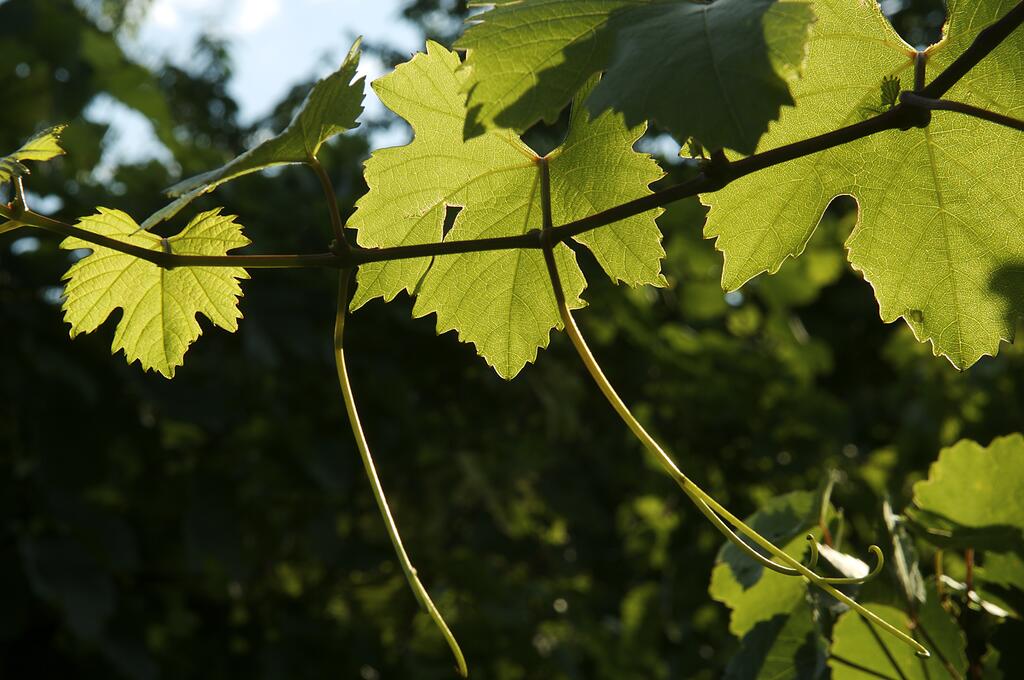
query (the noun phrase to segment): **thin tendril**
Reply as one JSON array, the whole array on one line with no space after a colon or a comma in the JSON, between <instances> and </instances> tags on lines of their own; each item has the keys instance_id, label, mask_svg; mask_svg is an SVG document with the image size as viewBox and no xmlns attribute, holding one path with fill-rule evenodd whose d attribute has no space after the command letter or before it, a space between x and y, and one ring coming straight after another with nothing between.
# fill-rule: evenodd
<instances>
[{"instance_id":1,"label":"thin tendril","mask_svg":"<svg viewBox=\"0 0 1024 680\"><path fill-rule=\"evenodd\" d=\"M417 599L437 626L455 657L458 672L463 677L468 677L467 663L457 641L417 575L416 570L406 552L389 507L372 458L371 452L360 422L346 366L343 345L343 338L348 302L348 286L351 270L345 269L340 272L337 310L334 339L334 347L338 378L352 431L376 502L391 541L408 583Z\"/></svg>"},{"instance_id":2,"label":"thin tendril","mask_svg":"<svg viewBox=\"0 0 1024 680\"><path fill-rule=\"evenodd\" d=\"M660 445L643 427L616 392L594 357L567 307L550 236L552 223L549 168L546 159L539 159L538 164L541 176L541 199L544 227L541 235L544 256L558 309L567 334L588 371L609 403L633 433L656 458L663 468L691 499L698 499L711 510L734 527L739 532L784 564L833 597L857 612L875 625L912 647L919 656L927 658L931 653L918 642L837 589L825 578L817 574L773 544L729 511L687 477ZM725 536L740 546L744 541L730 532ZM874 546L876 556L881 554L881 550Z\"/></svg>"}]
</instances>

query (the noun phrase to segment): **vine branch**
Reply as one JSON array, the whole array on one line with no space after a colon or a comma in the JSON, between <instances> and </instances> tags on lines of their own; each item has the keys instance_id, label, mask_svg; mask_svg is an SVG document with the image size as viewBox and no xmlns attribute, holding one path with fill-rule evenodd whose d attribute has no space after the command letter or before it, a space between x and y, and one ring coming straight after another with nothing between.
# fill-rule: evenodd
<instances>
[{"instance_id":1,"label":"vine branch","mask_svg":"<svg viewBox=\"0 0 1024 680\"><path fill-rule=\"evenodd\" d=\"M949 102L940 98L1024 23L1024 4L1023 0L1005 15L981 31L968 48L930 83L914 92L903 92L899 105L863 121L829 132L730 162L722 155L695 178L572 222L549 228L551 244L567 241L578 235L702 193L714 192L747 175L889 130L907 130L928 125L932 109L948 110L988 120L1020 130L1022 121L958 102ZM298 268L321 267L340 269L354 268L360 264L498 250L543 248L540 230L531 230L519 235L380 248L361 248L347 245L334 194L323 168L314 158L310 164L319 177L328 199L338 252L315 254L196 256L161 253L111 239L38 214L17 203L7 207L0 205L0 217L21 225L36 227L136 256L165 268L185 266L267 268ZM11 229L13 225L3 224L3 232ZM923 65L924 57L916 57L916 62Z\"/></svg>"},{"instance_id":2,"label":"vine branch","mask_svg":"<svg viewBox=\"0 0 1024 680\"><path fill-rule=\"evenodd\" d=\"M942 110L955 112L985 120L1013 129L1024 132L1024 120L1005 115L980 107L957 101L942 99L933 99L909 92L901 93L901 101L916 106L930 110Z\"/></svg>"},{"instance_id":3,"label":"vine branch","mask_svg":"<svg viewBox=\"0 0 1024 680\"><path fill-rule=\"evenodd\" d=\"M997 21L980 31L970 46L930 83L919 92L921 96L936 99L942 97L972 69L986 57L1024 23L1024 2L1020 2Z\"/></svg>"},{"instance_id":4,"label":"vine branch","mask_svg":"<svg viewBox=\"0 0 1024 680\"><path fill-rule=\"evenodd\" d=\"M0 217L67 236L74 236L84 241L136 256L165 268L184 266L272 268L294 268L323 267L341 269L356 267L362 264L475 252L516 249L542 249L541 231L535 229L519 235L481 239L460 240L380 248L351 248L347 251L318 254L197 256L161 253L106 237L28 210L21 212L0 206ZM723 158L693 179L594 214L550 229L553 243L565 242L581 234L698 194L714 192L747 175L799 158L826 150L887 130L905 128L913 125L914 112L922 110L904 103L869 119L840 129L730 162Z\"/></svg>"},{"instance_id":5,"label":"vine branch","mask_svg":"<svg viewBox=\"0 0 1024 680\"><path fill-rule=\"evenodd\" d=\"M16 207L7 207L0 204L0 216L18 225L35 227L67 237L74 237L89 243L134 256L166 269L188 266L219 267L278 268L339 267L338 258L334 253L310 254L202 256L198 255L184 255L153 250L99 234L41 215L30 210L18 211Z\"/></svg>"}]
</instances>

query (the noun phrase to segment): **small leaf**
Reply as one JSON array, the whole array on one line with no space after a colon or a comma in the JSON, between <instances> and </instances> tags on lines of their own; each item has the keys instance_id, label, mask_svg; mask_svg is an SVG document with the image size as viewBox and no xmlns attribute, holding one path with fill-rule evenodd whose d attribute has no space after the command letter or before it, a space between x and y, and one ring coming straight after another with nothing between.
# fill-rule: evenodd
<instances>
[{"instance_id":1,"label":"small leaf","mask_svg":"<svg viewBox=\"0 0 1024 680\"><path fill-rule=\"evenodd\" d=\"M467 115L458 55L431 41L426 51L372 84L382 101L412 125L415 139L406 146L376 151L366 165L367 194L360 199L350 222L358 231L358 243L366 248L518 235L541 228L540 157L511 130L493 129L467 142L461 133ZM362 265L357 272L358 287L352 303L354 309L379 296L389 301L403 291L416 294L414 317L437 313L439 334L456 329L503 377L511 378L547 344L550 330L562 326L542 254L537 248L451 255ZM651 157L631 150L645 127L626 128L620 115L608 113L593 120L583 106L574 106L566 142L546 157L549 165L553 221L559 225L650 193L648 186L663 174ZM635 285L663 285L661 235L653 219L662 211L654 210L578 237L593 253L611 278ZM585 281L572 251L562 243L554 249L569 307L580 308ZM444 235L445 219L452 208L460 208L448 232Z\"/></svg>"},{"instance_id":2,"label":"small leaf","mask_svg":"<svg viewBox=\"0 0 1024 680\"><path fill-rule=\"evenodd\" d=\"M830 575L825 568L826 565L836 572L839 577L848 578L863 579L870 573L871 569L864 561L853 555L837 550L826 544L820 544L818 547L820 559L818 571L826 575Z\"/></svg>"},{"instance_id":3,"label":"small leaf","mask_svg":"<svg viewBox=\"0 0 1024 680\"><path fill-rule=\"evenodd\" d=\"M884 500L883 505L883 519L891 537L893 547L891 564L904 595L909 602L923 603L926 597L924 580L921 574L918 555L913 539L908 535L903 518L893 513L889 500Z\"/></svg>"},{"instance_id":4,"label":"small leaf","mask_svg":"<svg viewBox=\"0 0 1024 680\"><path fill-rule=\"evenodd\" d=\"M151 215L141 227L147 229L173 216L198 197L213 190L218 186L241 176L279 165L308 162L315 157L324 142L336 135L357 127L356 120L361 113L364 88L362 78L353 82L359 62L361 40L357 40L338 70L315 84L294 118L284 131L244 153L220 168L189 178L170 188L167 194L178 199Z\"/></svg>"},{"instance_id":5,"label":"small leaf","mask_svg":"<svg viewBox=\"0 0 1024 680\"><path fill-rule=\"evenodd\" d=\"M65 153L59 144L61 134L67 125L59 125L44 130L36 134L26 142L16 151L0 159L0 185L14 178L29 174L29 170L21 161L46 161Z\"/></svg>"},{"instance_id":6,"label":"small leaf","mask_svg":"<svg viewBox=\"0 0 1024 680\"><path fill-rule=\"evenodd\" d=\"M71 336L92 332L117 308L125 310L115 330L112 352L123 350L129 363L138 360L145 370L153 369L171 379L189 346L202 332L195 315L202 313L216 325L233 332L241 315L237 305L242 292L238 281L249 277L244 269L235 267L184 267L166 270L144 260L74 238L66 238L60 246L69 250L87 248L94 251L73 265L65 275L65 320L71 324ZM155 251L167 249L181 255L222 255L249 243L232 216L219 215L219 209L199 214L176 236L165 239L141 230L132 218L120 211L101 208L98 214L82 219L79 226L92 232Z\"/></svg>"}]
</instances>

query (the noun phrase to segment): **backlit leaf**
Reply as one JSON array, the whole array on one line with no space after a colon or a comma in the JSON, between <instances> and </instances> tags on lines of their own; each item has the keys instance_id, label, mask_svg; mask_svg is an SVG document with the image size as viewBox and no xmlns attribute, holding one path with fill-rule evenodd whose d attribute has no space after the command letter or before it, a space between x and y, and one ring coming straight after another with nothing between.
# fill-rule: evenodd
<instances>
[{"instance_id":1,"label":"backlit leaf","mask_svg":"<svg viewBox=\"0 0 1024 680\"><path fill-rule=\"evenodd\" d=\"M848 611L841 616L834 627L829 663L834 680L864 680L881 677L908 680L929 680L942 677L951 677L950 671L958 673L958 677L967 677L966 639L956 620L942 607L933 583L928 586L926 603L919 609L916 624L912 627L910 615L889 605L867 604L867 608L892 625L921 641L931 652L930 658L924 660L916 655L914 649L876 630L855 611ZM950 664L947 671L946 662Z\"/></svg>"},{"instance_id":2,"label":"backlit leaf","mask_svg":"<svg viewBox=\"0 0 1024 680\"><path fill-rule=\"evenodd\" d=\"M429 43L427 51L372 84L384 103L411 123L416 137L408 146L379 150L366 164L366 179L371 191L360 199L351 221L361 246L377 247L515 235L542 228L539 156L510 130L496 129L467 141L462 136L466 113L458 56L435 43ZM547 344L550 329L562 326L541 252L535 248L441 256L363 265L359 269L355 308L378 296L390 300L403 290L416 295L415 316L438 314L438 333L456 329L503 377L511 378ZM662 176L659 167L647 156L631 149L644 127L626 128L620 115L608 113L592 120L584 107L575 106L566 142L546 157L550 168L553 221L558 225L650 193L648 185ZM631 284L662 285L660 233L654 221L659 209L580 236L612 278ZM571 249L559 244L555 252L569 306L580 307L585 282ZM448 234L442 233L449 209L460 209Z\"/></svg>"},{"instance_id":3,"label":"backlit leaf","mask_svg":"<svg viewBox=\"0 0 1024 680\"><path fill-rule=\"evenodd\" d=\"M958 525L969 528L1002 527L1024 531L1024 436L1016 434L994 440L987 448L966 439L941 451L938 459L930 468L928 478L914 485L914 504L918 509L937 515Z\"/></svg>"},{"instance_id":4,"label":"backlit leaf","mask_svg":"<svg viewBox=\"0 0 1024 680\"><path fill-rule=\"evenodd\" d=\"M112 352L123 350L130 364L138 360L145 370L152 369L171 379L189 346L202 332L195 315L202 313L216 325L232 332L236 330L241 314L237 307L241 292L239 280L249 278L244 269L235 267L183 267L167 270L144 260L74 238L66 238L60 246L69 250L87 248L94 252L75 263L65 275L65 320L70 323L72 336L93 331L119 307L124 311L114 333ZM225 216L214 210L197 215L178 235L165 239L141 230L131 217L120 211L101 208L98 214L82 219L79 226L92 232L155 251L168 251L183 255L222 255L249 243L232 216Z\"/></svg>"},{"instance_id":5,"label":"backlit leaf","mask_svg":"<svg viewBox=\"0 0 1024 680\"><path fill-rule=\"evenodd\" d=\"M985 354L995 354L1001 339L1012 339L1017 317L1024 311L1024 233L1023 146L1019 132L951 112L936 112L928 128L886 132L759 172L702 199L711 207L705 234L725 253L724 287L733 290L761 272L776 272L787 257L800 255L832 198L848 193L859 201L860 219L847 243L850 262L873 285L884 321L905 318L919 339L928 341L958 367L967 368ZM915 51L898 37L874 1L820 0L813 5L818 16L804 77L792 87L797 106L786 110L757 147L763 151L860 121L879 105L885 86L897 77L903 90L913 88ZM947 97L1011 115L1024 110L1024 32L1017 31L948 93ZM950 0L946 39L928 50L927 75L932 78L967 48L978 32L1002 16L1009 4L1000 0Z\"/></svg>"},{"instance_id":6,"label":"backlit leaf","mask_svg":"<svg viewBox=\"0 0 1024 680\"><path fill-rule=\"evenodd\" d=\"M29 174L29 169L23 165L23 161L46 161L65 153L59 144L60 136L66 125L58 125L41 131L24 143L17 151L0 158L0 185L14 178Z\"/></svg>"}]
</instances>

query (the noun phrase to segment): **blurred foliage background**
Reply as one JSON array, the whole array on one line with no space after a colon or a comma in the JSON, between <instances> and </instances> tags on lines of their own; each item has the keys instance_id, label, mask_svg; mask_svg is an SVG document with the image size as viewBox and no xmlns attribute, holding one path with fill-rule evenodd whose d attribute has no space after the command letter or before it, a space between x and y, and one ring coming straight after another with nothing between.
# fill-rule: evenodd
<instances>
[{"instance_id":1,"label":"blurred foliage background","mask_svg":"<svg viewBox=\"0 0 1024 680\"><path fill-rule=\"evenodd\" d=\"M335 277L319 271L256 271L246 287L241 332L204 335L172 383L109 356L110 329L71 341L61 318L59 280L70 261L52 236L21 231L0 236L0 678L447 678L453 675L447 650L406 587L373 502L345 421L330 353ZM739 644L728 632L728 611L706 593L720 537L646 457L590 383L563 336L514 382L504 383L451 334L436 338L432 319L410 319L408 298L358 311L349 327L351 372L383 481L412 560L460 639L476 678L501 679L719 678ZM981 442L1022 429L1024 351L1012 345L963 374L919 344L903 324L882 325L870 287L845 265L842 244L855 218L842 201L830 212L804 257L726 297L718 286L722 259L700 235L703 211L694 201L675 205L663 218L670 288L633 290L612 286L583 251L578 254L591 282L579 319L611 379L690 475L741 516L787 490L814 490L835 470L834 504L844 510L853 547L880 540L882 498L901 509L941 447L967 436ZM197 43L192 67L143 68L126 58L117 39L148 7L149 2L9 0L0 5L0 149L13 149L40 127L68 120L67 157L33 169L30 190L68 221L106 205L142 218L164 204L160 189L241 153L262 131L282 129L309 86L300 86L265 119L242 127L225 86L232 73L229 45L208 37ZM233 182L199 204L238 214L261 252L319 252L330 236L317 179L301 168ZM178 165L152 162L96 170L108 130L81 117L85 106L105 93L146 115ZM361 163L369 153L365 131L338 139L323 152L345 210L362 194ZM941 1L890 3L898 29L914 44L933 41L942 26ZM404 11L431 37L450 43L466 10L461 3L415 0ZM688 171L672 159L663 159L672 182Z\"/></svg>"}]
</instances>

